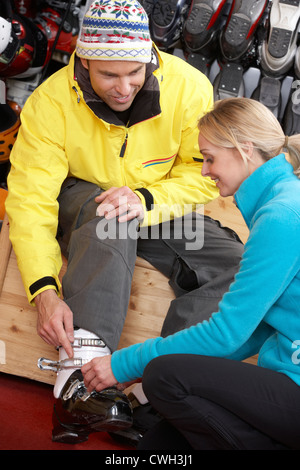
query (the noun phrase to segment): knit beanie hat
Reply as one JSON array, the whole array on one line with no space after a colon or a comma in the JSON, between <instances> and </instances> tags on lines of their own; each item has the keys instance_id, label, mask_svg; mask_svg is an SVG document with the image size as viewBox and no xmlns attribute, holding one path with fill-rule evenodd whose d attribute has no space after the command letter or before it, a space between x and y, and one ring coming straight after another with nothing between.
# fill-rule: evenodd
<instances>
[{"instance_id":1,"label":"knit beanie hat","mask_svg":"<svg viewBox=\"0 0 300 470\"><path fill-rule=\"evenodd\" d=\"M151 58L152 43L149 31L149 22L146 12L136 0L98 0L93 2L83 18L80 34L77 41L76 48L76 53L78 57L94 60L119 60L134 61L146 63L150 62Z\"/></svg>"}]
</instances>

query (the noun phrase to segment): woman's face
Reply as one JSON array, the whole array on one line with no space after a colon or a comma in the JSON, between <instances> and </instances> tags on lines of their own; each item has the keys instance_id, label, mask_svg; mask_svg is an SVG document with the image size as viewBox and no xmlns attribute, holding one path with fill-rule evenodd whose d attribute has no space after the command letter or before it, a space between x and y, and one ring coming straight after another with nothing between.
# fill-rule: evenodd
<instances>
[{"instance_id":1,"label":"woman's face","mask_svg":"<svg viewBox=\"0 0 300 470\"><path fill-rule=\"evenodd\" d=\"M238 150L234 148L229 148L219 147L209 142L206 138L199 134L199 149L203 156L204 161L202 169L202 175L206 177L210 177L216 184L219 189L220 195L224 197L233 195L237 191L241 184L254 170L250 161L248 168Z\"/></svg>"}]
</instances>

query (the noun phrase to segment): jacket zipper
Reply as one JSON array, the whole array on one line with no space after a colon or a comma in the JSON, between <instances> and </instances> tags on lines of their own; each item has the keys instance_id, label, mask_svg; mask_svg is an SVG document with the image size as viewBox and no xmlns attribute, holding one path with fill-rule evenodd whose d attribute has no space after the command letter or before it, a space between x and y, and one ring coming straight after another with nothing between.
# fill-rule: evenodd
<instances>
[{"instance_id":1,"label":"jacket zipper","mask_svg":"<svg viewBox=\"0 0 300 470\"><path fill-rule=\"evenodd\" d=\"M79 103L81 98L80 99L80 95L76 87L74 86L71 88L76 92L77 96L77 103Z\"/></svg>"},{"instance_id":2,"label":"jacket zipper","mask_svg":"<svg viewBox=\"0 0 300 470\"><path fill-rule=\"evenodd\" d=\"M128 133L127 131L126 134L125 139L122 145L119 157L122 158L123 158L126 150L127 145Z\"/></svg>"}]
</instances>

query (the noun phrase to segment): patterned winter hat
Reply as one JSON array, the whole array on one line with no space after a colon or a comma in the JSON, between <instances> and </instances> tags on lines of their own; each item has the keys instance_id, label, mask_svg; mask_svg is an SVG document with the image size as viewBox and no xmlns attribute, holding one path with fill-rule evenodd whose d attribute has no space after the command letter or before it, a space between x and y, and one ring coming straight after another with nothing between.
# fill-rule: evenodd
<instances>
[{"instance_id":1,"label":"patterned winter hat","mask_svg":"<svg viewBox=\"0 0 300 470\"><path fill-rule=\"evenodd\" d=\"M150 62L151 58L152 41L150 37L148 17L145 11L139 3L135 0L98 0L93 2L83 18L81 30L76 46L76 55L82 58L94 60L119 60L134 61L146 63Z\"/></svg>"}]
</instances>

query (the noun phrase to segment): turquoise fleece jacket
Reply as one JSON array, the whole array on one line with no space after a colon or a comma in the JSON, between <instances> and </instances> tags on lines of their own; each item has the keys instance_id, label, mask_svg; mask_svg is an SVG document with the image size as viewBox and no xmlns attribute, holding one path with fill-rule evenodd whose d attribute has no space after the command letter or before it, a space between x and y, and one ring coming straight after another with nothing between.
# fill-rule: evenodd
<instances>
[{"instance_id":1,"label":"turquoise fleece jacket","mask_svg":"<svg viewBox=\"0 0 300 470\"><path fill-rule=\"evenodd\" d=\"M229 289L219 304L219 309L210 319L165 338L158 337L114 352L112 356L112 372L120 383L143 376L144 367L154 358L161 355L180 353L222 357L241 360L259 352L258 365L283 373L300 385L300 180L294 175L292 166L286 160L284 155L280 154L259 167L253 174L244 181L235 195L236 202L249 228L250 233L241 262L239 271Z\"/></svg>"}]
</instances>

